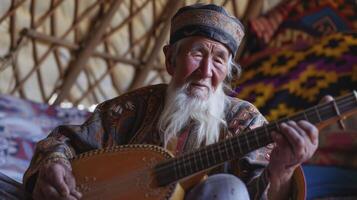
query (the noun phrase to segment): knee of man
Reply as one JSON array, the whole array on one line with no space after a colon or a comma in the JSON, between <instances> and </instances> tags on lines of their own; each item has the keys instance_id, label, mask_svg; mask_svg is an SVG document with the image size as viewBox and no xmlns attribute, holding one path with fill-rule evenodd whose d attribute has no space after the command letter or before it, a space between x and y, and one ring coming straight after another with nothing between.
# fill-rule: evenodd
<instances>
[{"instance_id":1,"label":"knee of man","mask_svg":"<svg viewBox=\"0 0 357 200\"><path fill-rule=\"evenodd\" d=\"M215 187L219 188L220 186L221 190L225 189L229 190L226 192L228 192L233 195L233 194L237 193L238 194L247 194L248 196L248 191L246 186L244 182L242 180L235 176L230 174L216 174L209 177L208 178L205 182L208 184L212 184L216 186Z\"/></svg>"},{"instance_id":2,"label":"knee of man","mask_svg":"<svg viewBox=\"0 0 357 200\"><path fill-rule=\"evenodd\" d=\"M249 199L249 195L246 186L243 181L242 181L237 177L233 175L227 174L218 174L209 176L206 180L195 187L189 192L188 197L193 197L185 199L212 199L228 199L226 200L235 199Z\"/></svg>"}]
</instances>

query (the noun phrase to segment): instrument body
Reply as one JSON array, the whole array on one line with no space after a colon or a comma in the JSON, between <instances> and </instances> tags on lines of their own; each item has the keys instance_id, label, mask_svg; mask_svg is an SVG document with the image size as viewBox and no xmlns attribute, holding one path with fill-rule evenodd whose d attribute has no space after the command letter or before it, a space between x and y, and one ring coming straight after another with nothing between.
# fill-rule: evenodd
<instances>
[{"instance_id":1,"label":"instrument body","mask_svg":"<svg viewBox=\"0 0 357 200\"><path fill-rule=\"evenodd\" d=\"M153 169L156 164L165 160L173 157L171 153L160 147L151 145L125 145L123 146L116 146L112 148L97 150L82 154L77 158L72 161L73 174L76 178L77 188L83 193L83 199L103 200L144 199L150 200L165 199L170 199L174 200L183 199L184 195L184 191L178 183L173 183L166 186L158 186L155 179Z\"/></svg>"}]
</instances>

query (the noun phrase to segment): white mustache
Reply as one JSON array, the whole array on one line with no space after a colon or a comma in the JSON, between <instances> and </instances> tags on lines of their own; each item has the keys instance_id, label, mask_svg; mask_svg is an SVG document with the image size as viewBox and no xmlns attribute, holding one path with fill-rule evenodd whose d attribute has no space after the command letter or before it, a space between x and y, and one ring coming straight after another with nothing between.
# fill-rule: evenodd
<instances>
[{"instance_id":1,"label":"white mustache","mask_svg":"<svg viewBox=\"0 0 357 200\"><path fill-rule=\"evenodd\" d=\"M200 80L198 81L190 81L187 86L187 87L190 86L201 86L206 87L210 92L211 90L211 81L209 80Z\"/></svg>"}]
</instances>

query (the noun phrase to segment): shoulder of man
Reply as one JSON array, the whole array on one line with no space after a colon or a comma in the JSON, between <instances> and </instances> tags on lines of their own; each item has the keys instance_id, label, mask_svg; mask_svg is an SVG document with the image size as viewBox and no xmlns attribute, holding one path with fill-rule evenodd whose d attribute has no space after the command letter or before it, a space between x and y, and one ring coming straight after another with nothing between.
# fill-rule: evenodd
<instances>
[{"instance_id":1,"label":"shoulder of man","mask_svg":"<svg viewBox=\"0 0 357 200\"><path fill-rule=\"evenodd\" d=\"M247 101L237 98L233 97L229 97L230 102L226 109L226 117L228 128L236 134L237 134L245 130L248 130L253 129L262 125L266 123L267 122L265 118L253 104Z\"/></svg>"},{"instance_id":2,"label":"shoulder of man","mask_svg":"<svg viewBox=\"0 0 357 200\"><path fill-rule=\"evenodd\" d=\"M116 105L122 104L128 102L135 102L140 101L144 102L148 100L150 97L155 96L163 97L165 94L167 88L167 84L158 84L156 85L152 85L144 87L131 91L128 92L114 98L105 101L101 103L97 106L96 111L103 110L105 110Z\"/></svg>"},{"instance_id":3,"label":"shoulder of man","mask_svg":"<svg viewBox=\"0 0 357 200\"><path fill-rule=\"evenodd\" d=\"M249 113L253 115L261 115L260 111L257 109L255 105L245 100L240 99L236 97L228 97L229 101L229 103L226 110L232 114L232 115L236 115L238 113L243 113L241 112L248 113Z\"/></svg>"}]
</instances>

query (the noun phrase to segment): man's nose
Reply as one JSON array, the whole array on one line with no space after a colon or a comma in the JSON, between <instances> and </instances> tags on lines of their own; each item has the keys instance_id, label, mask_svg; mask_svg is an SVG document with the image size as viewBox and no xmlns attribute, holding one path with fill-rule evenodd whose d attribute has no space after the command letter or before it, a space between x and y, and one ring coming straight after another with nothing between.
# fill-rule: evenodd
<instances>
[{"instance_id":1,"label":"man's nose","mask_svg":"<svg viewBox=\"0 0 357 200\"><path fill-rule=\"evenodd\" d=\"M200 74L202 77L203 78L208 78L212 77L212 73L213 63L212 58L211 58L208 56L204 58L203 59L200 66L199 65L199 70Z\"/></svg>"}]
</instances>

